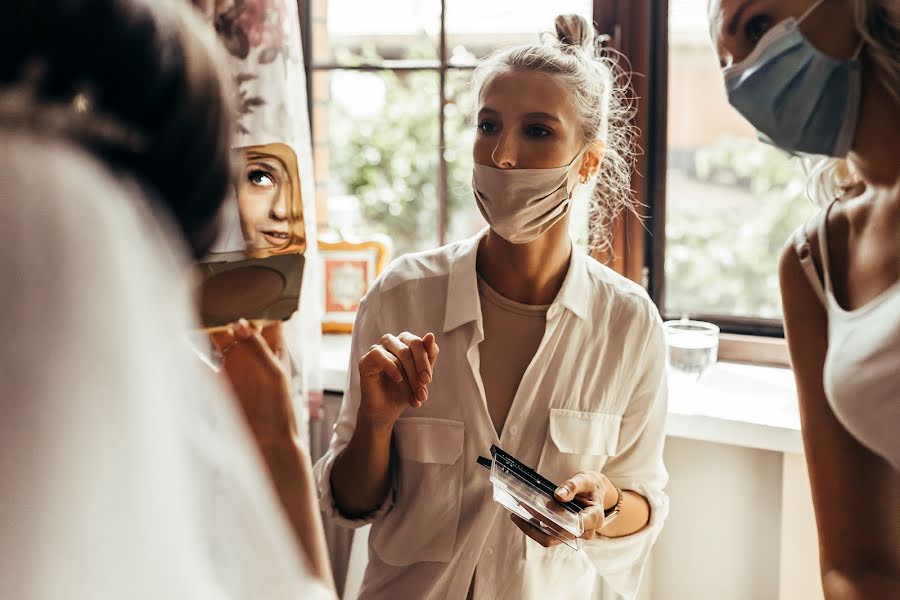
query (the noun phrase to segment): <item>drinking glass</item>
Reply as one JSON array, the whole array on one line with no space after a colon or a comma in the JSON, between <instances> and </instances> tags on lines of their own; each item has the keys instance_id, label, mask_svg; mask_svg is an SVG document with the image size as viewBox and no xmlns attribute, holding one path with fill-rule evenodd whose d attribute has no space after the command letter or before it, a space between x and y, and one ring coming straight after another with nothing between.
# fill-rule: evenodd
<instances>
[{"instance_id":1,"label":"drinking glass","mask_svg":"<svg viewBox=\"0 0 900 600\"><path fill-rule=\"evenodd\" d=\"M710 323L684 319L664 322L664 328L666 337L668 366L670 375L673 379L678 379L695 383L701 379L717 361L720 327Z\"/></svg>"}]
</instances>

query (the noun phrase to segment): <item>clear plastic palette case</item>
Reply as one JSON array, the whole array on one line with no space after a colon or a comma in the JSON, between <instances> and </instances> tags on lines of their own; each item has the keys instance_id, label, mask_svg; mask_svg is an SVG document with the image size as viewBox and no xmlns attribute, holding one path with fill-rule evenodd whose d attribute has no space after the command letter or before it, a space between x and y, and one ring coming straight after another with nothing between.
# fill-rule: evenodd
<instances>
[{"instance_id":1,"label":"clear plastic palette case","mask_svg":"<svg viewBox=\"0 0 900 600\"><path fill-rule=\"evenodd\" d=\"M501 449L492 445L491 452L493 459L480 458L478 462L487 468L490 462L490 480L493 486L493 499L505 508L549 535L557 538L570 547L577 550L581 548L581 536L584 532L582 517L583 507L573 501L562 503L554 499L554 491L557 486Z\"/></svg>"}]
</instances>

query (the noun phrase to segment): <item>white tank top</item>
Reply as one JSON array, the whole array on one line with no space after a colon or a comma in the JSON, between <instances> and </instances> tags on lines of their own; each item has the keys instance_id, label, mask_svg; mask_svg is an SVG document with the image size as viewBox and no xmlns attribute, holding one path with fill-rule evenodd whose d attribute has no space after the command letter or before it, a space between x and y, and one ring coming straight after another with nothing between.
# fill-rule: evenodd
<instances>
[{"instance_id":1,"label":"white tank top","mask_svg":"<svg viewBox=\"0 0 900 600\"><path fill-rule=\"evenodd\" d=\"M849 432L863 444L889 461L896 470L900 471L900 281L896 282L862 307L849 311L841 307L834 296L830 274L827 235L827 222L832 203L821 217L818 231L824 286L814 266L804 226L794 233L794 245L808 279L826 309L828 321L828 348L824 368L824 389L829 403L836 416Z\"/></svg>"}]
</instances>

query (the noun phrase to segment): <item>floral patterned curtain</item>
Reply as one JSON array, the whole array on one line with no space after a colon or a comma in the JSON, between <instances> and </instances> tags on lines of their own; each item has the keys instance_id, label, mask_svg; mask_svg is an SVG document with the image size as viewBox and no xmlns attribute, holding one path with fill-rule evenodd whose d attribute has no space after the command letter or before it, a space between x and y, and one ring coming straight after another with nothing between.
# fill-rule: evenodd
<instances>
[{"instance_id":1,"label":"floral patterned curtain","mask_svg":"<svg viewBox=\"0 0 900 600\"><path fill-rule=\"evenodd\" d=\"M236 90L239 114L235 147L242 147L278 143L289 145L297 155L306 229L307 249L299 312L284 325L284 338L292 359L295 373L296 407L302 439L308 444L308 423L311 405L314 416L323 402L319 360L321 343L320 284L317 250L315 195L310 128L307 109L306 86L297 3L293 0L194 0L195 4L213 24L228 53Z\"/></svg>"}]
</instances>

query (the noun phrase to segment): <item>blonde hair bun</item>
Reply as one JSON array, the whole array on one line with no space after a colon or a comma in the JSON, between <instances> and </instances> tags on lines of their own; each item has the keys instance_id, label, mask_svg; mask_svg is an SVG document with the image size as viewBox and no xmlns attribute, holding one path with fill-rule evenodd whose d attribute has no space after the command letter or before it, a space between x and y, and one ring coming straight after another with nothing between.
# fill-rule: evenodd
<instances>
[{"instance_id":1,"label":"blonde hair bun","mask_svg":"<svg viewBox=\"0 0 900 600\"><path fill-rule=\"evenodd\" d=\"M595 32L591 23L582 16L574 14L558 15L554 22L556 32L556 36L560 46L564 48L568 47L579 48L591 53L593 52L594 44Z\"/></svg>"}]
</instances>

